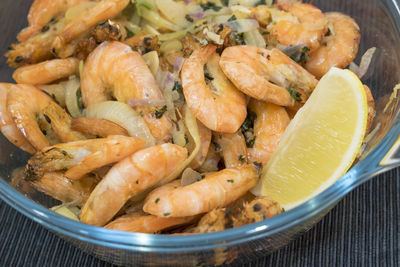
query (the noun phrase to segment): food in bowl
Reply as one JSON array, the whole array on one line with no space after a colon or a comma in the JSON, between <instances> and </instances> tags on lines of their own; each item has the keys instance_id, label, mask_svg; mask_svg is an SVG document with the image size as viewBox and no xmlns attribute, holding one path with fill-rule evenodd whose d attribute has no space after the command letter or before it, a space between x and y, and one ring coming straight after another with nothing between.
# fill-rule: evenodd
<instances>
[{"instance_id":1,"label":"food in bowl","mask_svg":"<svg viewBox=\"0 0 400 267\"><path fill-rule=\"evenodd\" d=\"M279 165L279 156L291 133L296 136L297 121L317 122L309 114L316 109L326 107L315 96L321 96L330 103L326 90L347 89L356 107L350 117L355 118L352 129L347 132L352 145L343 150L351 152L340 172L329 178L336 178L349 167L374 116L374 102L368 87L364 87L352 73L331 67L344 68L352 62L357 54L360 37L358 25L352 18L340 13L324 13L312 5L294 1L280 1L257 6L255 1L136 1L120 0L52 2L35 0L28 16L29 26L18 35L18 41L7 53L9 66L19 68L12 74L17 84L1 84L2 132L7 138L26 152L33 154L26 166L24 178L38 190L62 202L61 206L52 208L57 212L85 223L122 231L183 234L213 232L262 220L283 212L280 204L269 196L255 196L248 191L258 187L262 168L261 188L273 163ZM338 79L340 83L334 86L323 86Z\"/></svg>"}]
</instances>

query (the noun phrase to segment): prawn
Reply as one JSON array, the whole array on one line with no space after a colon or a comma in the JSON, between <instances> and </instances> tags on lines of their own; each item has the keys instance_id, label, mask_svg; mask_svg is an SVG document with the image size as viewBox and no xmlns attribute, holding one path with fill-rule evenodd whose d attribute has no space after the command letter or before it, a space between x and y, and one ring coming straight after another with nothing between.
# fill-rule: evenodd
<instances>
[{"instance_id":1,"label":"prawn","mask_svg":"<svg viewBox=\"0 0 400 267\"><path fill-rule=\"evenodd\" d=\"M57 51L61 49L68 44L83 34L91 28L97 24L108 19L111 19L118 15L130 2L129 0L101 0L96 5L89 9L84 11L67 24L58 34L55 38L52 45L52 49L57 55Z\"/></svg>"},{"instance_id":2,"label":"prawn","mask_svg":"<svg viewBox=\"0 0 400 267\"><path fill-rule=\"evenodd\" d=\"M249 109L257 115L254 124L254 133L255 139L253 147L248 149L248 156L250 161L255 162L260 162L264 167L275 150L284 132L290 121L290 119L284 107L278 106L276 105L255 100L251 100L248 107Z\"/></svg>"},{"instance_id":3,"label":"prawn","mask_svg":"<svg viewBox=\"0 0 400 267\"><path fill-rule=\"evenodd\" d=\"M365 93L366 91L368 110L368 116L367 120L366 133L368 133L372 124L373 120L375 116L375 102L373 96L369 87L365 85L364 84Z\"/></svg>"},{"instance_id":4,"label":"prawn","mask_svg":"<svg viewBox=\"0 0 400 267\"><path fill-rule=\"evenodd\" d=\"M81 117L79 118L72 118L71 129L82 133L96 136L105 137L111 135L115 135L130 136L127 130L118 124L105 119L91 118L87 118Z\"/></svg>"},{"instance_id":5,"label":"prawn","mask_svg":"<svg viewBox=\"0 0 400 267\"><path fill-rule=\"evenodd\" d=\"M196 217L193 216L189 217L181 217L171 218L159 217L152 215L148 215L141 211L135 212L124 215L118 218L103 227L110 229L121 231L133 232L142 233L148 233L152 234L171 227L191 223Z\"/></svg>"},{"instance_id":6,"label":"prawn","mask_svg":"<svg viewBox=\"0 0 400 267\"><path fill-rule=\"evenodd\" d=\"M45 148L34 155L28 162L26 169L28 174L32 176L40 176L47 172L51 172L65 170L64 176L70 179L75 180L81 179L84 175L103 166L120 161L135 152L145 147L145 142L143 139L123 136L110 136L106 138L86 140L59 144Z\"/></svg>"},{"instance_id":7,"label":"prawn","mask_svg":"<svg viewBox=\"0 0 400 267\"><path fill-rule=\"evenodd\" d=\"M136 99L155 100L163 100L163 95L154 78L150 70L143 59L138 52L133 51L130 47L122 43L114 41L115 42L104 42L93 51L89 56L86 61L81 81L81 88L83 100L86 107L105 101L113 97L122 102L127 103L128 100ZM137 111L142 114L145 121L149 127L151 134L159 140L165 141L169 141L171 137L170 132L172 125L166 113L158 114L154 107L136 107Z\"/></svg>"},{"instance_id":8,"label":"prawn","mask_svg":"<svg viewBox=\"0 0 400 267\"><path fill-rule=\"evenodd\" d=\"M323 38L326 32L328 23L324 14L316 7L310 4L296 2L292 3L278 3L279 8L289 13L282 16L281 12L277 12L277 18L272 14L272 25L267 28L269 32L268 37L269 41L273 43L276 42L279 44L286 46L295 46L303 44L308 48L310 53L311 53L320 47Z\"/></svg>"},{"instance_id":9,"label":"prawn","mask_svg":"<svg viewBox=\"0 0 400 267\"><path fill-rule=\"evenodd\" d=\"M235 168L225 169L221 171L207 175L204 179L186 186L180 187L179 180L160 187L151 192L145 200L143 210L148 213L161 217L180 217L191 216L211 211L216 208L221 208L234 201L246 193L250 189L255 186L258 180L258 173L254 165L246 165Z\"/></svg>"},{"instance_id":10,"label":"prawn","mask_svg":"<svg viewBox=\"0 0 400 267\"><path fill-rule=\"evenodd\" d=\"M279 204L271 198L263 196L264 197L259 197L247 203L243 203L242 207L236 211L232 210L230 207L217 209L212 210L201 218L196 227L192 228L185 232L190 234L199 233L208 233L226 230L227 229L241 226L252 223L258 222L272 217L281 213L282 211Z\"/></svg>"},{"instance_id":11,"label":"prawn","mask_svg":"<svg viewBox=\"0 0 400 267\"><path fill-rule=\"evenodd\" d=\"M79 181L72 181L64 176L63 176L61 172L49 172L39 177L35 177L35 178L28 176L25 179L29 181L32 186L37 190L50 196L64 203L73 202L78 206L82 206L87 200L98 182L98 179L93 175L87 175Z\"/></svg>"},{"instance_id":12,"label":"prawn","mask_svg":"<svg viewBox=\"0 0 400 267\"><path fill-rule=\"evenodd\" d=\"M70 116L47 95L35 87L30 85L10 85L7 97L7 108L15 124L35 149L40 150L45 147L50 146L50 142L53 137L51 132L42 125L50 125L55 134L62 142L66 142L86 139L86 137L81 134L70 129L71 120ZM56 138L55 143L60 142Z\"/></svg>"},{"instance_id":13,"label":"prawn","mask_svg":"<svg viewBox=\"0 0 400 267\"><path fill-rule=\"evenodd\" d=\"M37 64L24 66L16 70L13 74L13 78L17 83L22 84L38 85L47 84L60 79L66 78L79 72L79 60L75 58L68 58L66 59L56 59L43 62Z\"/></svg>"},{"instance_id":14,"label":"prawn","mask_svg":"<svg viewBox=\"0 0 400 267\"><path fill-rule=\"evenodd\" d=\"M224 162L226 168L231 168L241 166L247 164L247 151L245 139L241 131L239 131L233 134L228 134L214 133L214 141L220 148L221 152Z\"/></svg>"},{"instance_id":15,"label":"prawn","mask_svg":"<svg viewBox=\"0 0 400 267\"><path fill-rule=\"evenodd\" d=\"M328 72L331 67L345 68L347 66L353 61L357 54L360 41L360 29L355 20L348 16L338 12L325 13L327 18L333 29L329 31L329 35L325 36L321 46L319 49L309 55L309 59L305 65L306 69L320 79L324 74Z\"/></svg>"},{"instance_id":16,"label":"prawn","mask_svg":"<svg viewBox=\"0 0 400 267\"><path fill-rule=\"evenodd\" d=\"M11 86L10 84L0 83L0 129L3 134L9 141L23 150L31 154L35 153L36 150L29 142L21 132L16 126L10 114L7 109L7 97L8 91Z\"/></svg>"},{"instance_id":17,"label":"prawn","mask_svg":"<svg viewBox=\"0 0 400 267\"><path fill-rule=\"evenodd\" d=\"M67 0L69 1L61 0L35 0L32 4L29 11L27 19L29 25L19 33L17 37L18 41L22 42L26 41L41 31L45 31L47 23L61 14L66 12L69 8L91 0Z\"/></svg>"},{"instance_id":18,"label":"prawn","mask_svg":"<svg viewBox=\"0 0 400 267\"><path fill-rule=\"evenodd\" d=\"M184 95L187 103L194 115L208 128L214 131L220 132L233 133L237 131L246 117L246 104L244 95L234 87L221 70L218 63L221 58L216 53L216 47L212 45L208 45L194 51L192 55L184 62L181 73L181 77ZM206 64L206 73L203 71Z\"/></svg>"},{"instance_id":19,"label":"prawn","mask_svg":"<svg viewBox=\"0 0 400 267\"><path fill-rule=\"evenodd\" d=\"M233 46L225 49L222 54L220 62L220 66L226 75L240 91L256 99L282 106L295 106L295 99L290 91L292 87L303 90L305 94L310 95L318 82L313 75L309 73L283 53L277 49L268 50L251 46Z\"/></svg>"},{"instance_id":20,"label":"prawn","mask_svg":"<svg viewBox=\"0 0 400 267\"><path fill-rule=\"evenodd\" d=\"M100 226L106 225L130 198L151 187L161 181L186 159L188 154L186 149L174 144L167 143L162 145L151 147L137 152L114 165L100 183L95 188L80 214L80 220L85 223Z\"/></svg>"}]
</instances>

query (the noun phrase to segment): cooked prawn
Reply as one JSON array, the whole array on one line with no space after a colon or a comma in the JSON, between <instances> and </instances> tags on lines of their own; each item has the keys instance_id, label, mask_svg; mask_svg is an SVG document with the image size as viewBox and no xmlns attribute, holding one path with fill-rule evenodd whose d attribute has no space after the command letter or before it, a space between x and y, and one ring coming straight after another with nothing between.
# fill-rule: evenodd
<instances>
[{"instance_id":1,"label":"cooked prawn","mask_svg":"<svg viewBox=\"0 0 400 267\"><path fill-rule=\"evenodd\" d=\"M135 99L158 100L164 100L163 95L152 74L142 57L128 46L119 42L104 42L93 51L89 56L86 62L81 81L83 101L86 107L101 102L105 101L113 97L119 101L125 103L129 100ZM167 114L161 114L161 116L156 116L156 109L153 107L137 107L136 110L143 114L144 119L149 127L151 134L159 140L165 141L169 141L171 137L170 130L172 126Z\"/></svg>"},{"instance_id":2,"label":"cooked prawn","mask_svg":"<svg viewBox=\"0 0 400 267\"><path fill-rule=\"evenodd\" d=\"M220 132L233 133L237 131L246 117L246 105L244 95L234 87L221 70L218 64L220 57L216 53L216 46L209 45L194 51L192 55L184 62L181 73L181 77L184 95L187 103L193 113L205 126L214 131ZM206 64L207 73L203 72Z\"/></svg>"},{"instance_id":3,"label":"cooked prawn","mask_svg":"<svg viewBox=\"0 0 400 267\"><path fill-rule=\"evenodd\" d=\"M26 169L31 176L41 176L44 172L65 171L64 176L73 180L81 179L86 174L96 169L106 165L120 161L135 152L145 147L145 141L139 138L120 136L110 136L107 138L85 140L67 143L58 144L44 149L36 153L28 162Z\"/></svg>"},{"instance_id":4,"label":"cooked prawn","mask_svg":"<svg viewBox=\"0 0 400 267\"><path fill-rule=\"evenodd\" d=\"M129 3L129 0L100 0L98 4L89 9L84 11L79 15L73 19L59 32L52 45L52 49L57 55L57 51L61 49L66 45L87 31L92 27L99 23L108 19L111 19L118 15Z\"/></svg>"},{"instance_id":5,"label":"cooked prawn","mask_svg":"<svg viewBox=\"0 0 400 267\"><path fill-rule=\"evenodd\" d=\"M274 150L276 149L283 134L290 121L290 119L285 109L285 108L276 105L255 100L251 100L249 104L249 109L257 115L254 124L254 132L255 140L253 148L249 148L248 151L249 160L253 162L258 162L265 166Z\"/></svg>"},{"instance_id":6,"label":"cooked prawn","mask_svg":"<svg viewBox=\"0 0 400 267\"><path fill-rule=\"evenodd\" d=\"M202 180L183 187L179 187L179 180L160 187L151 192L146 199L143 208L145 212L162 217L180 217L191 216L211 211L216 208L221 208L234 201L246 193L250 189L255 186L258 180L258 176L257 169L252 165L246 165L236 168L226 169L208 175Z\"/></svg>"},{"instance_id":7,"label":"cooked prawn","mask_svg":"<svg viewBox=\"0 0 400 267\"><path fill-rule=\"evenodd\" d=\"M162 145L152 147L139 151L116 164L111 169L91 194L89 199L81 211L80 218L82 222L99 226L105 225L123 206L130 198L147 189L159 182L169 174L180 164L186 159L188 154L186 149L176 145L167 143Z\"/></svg>"},{"instance_id":8,"label":"cooked prawn","mask_svg":"<svg viewBox=\"0 0 400 267\"><path fill-rule=\"evenodd\" d=\"M148 233L152 234L171 227L180 225L187 224L193 221L197 217L179 217L171 218L159 217L152 215L148 215L141 211L135 212L124 215L118 218L103 227L110 229L122 231L142 233Z\"/></svg>"},{"instance_id":9,"label":"cooked prawn","mask_svg":"<svg viewBox=\"0 0 400 267\"><path fill-rule=\"evenodd\" d=\"M234 83L237 88L246 94L256 99L261 100L283 106L293 106L296 102L287 89L291 88L302 89L306 94L310 94L313 90L318 82L313 76L283 53L277 49L268 50L251 46L233 46L225 49L222 54L220 62L220 66L229 79Z\"/></svg>"},{"instance_id":10,"label":"cooked prawn","mask_svg":"<svg viewBox=\"0 0 400 267\"><path fill-rule=\"evenodd\" d=\"M105 137L111 135L115 135L130 136L127 130L118 124L105 119L89 118L79 117L81 118L72 118L71 129L82 133L96 136Z\"/></svg>"},{"instance_id":11,"label":"cooked prawn","mask_svg":"<svg viewBox=\"0 0 400 267\"><path fill-rule=\"evenodd\" d=\"M54 19L61 14L67 11L68 8L78 5L83 2L92 1L90 0L67 0L69 1L61 0L35 0L31 6L27 17L29 26L24 29L19 33L17 37L18 41L23 42L27 40L41 31L45 31L46 30L45 26L53 19Z\"/></svg>"},{"instance_id":12,"label":"cooked prawn","mask_svg":"<svg viewBox=\"0 0 400 267\"><path fill-rule=\"evenodd\" d=\"M259 197L248 203L244 203L242 207L237 211L232 211L229 207L225 208L215 209L203 216L198 223L196 227L192 228L184 233L208 233L226 230L227 229L261 221L272 217L281 213L282 211L279 204L269 197Z\"/></svg>"},{"instance_id":13,"label":"cooked prawn","mask_svg":"<svg viewBox=\"0 0 400 267\"><path fill-rule=\"evenodd\" d=\"M268 39L285 46L294 46L303 44L312 52L319 48L327 29L328 22L321 10L310 4L295 2L291 3L278 3L279 8L289 13L289 14L282 17L282 14L278 12L278 17L274 17L272 13L272 20L274 23L268 28L269 32Z\"/></svg>"},{"instance_id":14,"label":"cooked prawn","mask_svg":"<svg viewBox=\"0 0 400 267\"><path fill-rule=\"evenodd\" d=\"M87 175L79 181L73 181L63 176L61 172L49 172L39 177L28 177L26 178L32 185L35 189L52 197L64 203L73 202L78 206L82 206L87 200L98 182L98 180L95 176L91 175Z\"/></svg>"},{"instance_id":15,"label":"cooked prawn","mask_svg":"<svg viewBox=\"0 0 400 267\"><path fill-rule=\"evenodd\" d=\"M325 36L323 41L321 47L310 55L305 67L310 72L318 78L321 78L332 67L344 68L352 62L356 56L358 51L360 40L360 28L353 18L338 12L331 12L325 14L333 29L329 31L329 35Z\"/></svg>"},{"instance_id":16,"label":"cooked prawn","mask_svg":"<svg viewBox=\"0 0 400 267\"><path fill-rule=\"evenodd\" d=\"M36 150L29 142L17 127L12 119L11 115L7 109L7 95L8 91L11 86L11 84L0 83L0 129L3 134L9 141L23 150L31 154L35 153Z\"/></svg>"},{"instance_id":17,"label":"cooked prawn","mask_svg":"<svg viewBox=\"0 0 400 267\"><path fill-rule=\"evenodd\" d=\"M221 152L224 162L226 168L232 168L240 166L247 164L247 149L245 139L241 131L239 131L233 134L228 134L214 133L214 142L220 146Z\"/></svg>"},{"instance_id":18,"label":"cooked prawn","mask_svg":"<svg viewBox=\"0 0 400 267\"><path fill-rule=\"evenodd\" d=\"M79 60L75 58L70 58L66 59L56 59L47 61L32 65L25 66L17 69L13 74L13 78L17 83L35 85L48 84L59 79L66 78L74 74L78 74L79 70Z\"/></svg>"},{"instance_id":19,"label":"cooked prawn","mask_svg":"<svg viewBox=\"0 0 400 267\"><path fill-rule=\"evenodd\" d=\"M51 98L41 91L33 86L29 85L11 85L10 89L8 92L7 108L15 123L25 137L38 151L50 145L51 133L45 129L41 128L39 124L45 124L50 125L53 131L62 142L67 142L86 139L83 135L70 129L71 119L64 109L57 105ZM59 143L59 140L54 141Z\"/></svg>"}]
</instances>

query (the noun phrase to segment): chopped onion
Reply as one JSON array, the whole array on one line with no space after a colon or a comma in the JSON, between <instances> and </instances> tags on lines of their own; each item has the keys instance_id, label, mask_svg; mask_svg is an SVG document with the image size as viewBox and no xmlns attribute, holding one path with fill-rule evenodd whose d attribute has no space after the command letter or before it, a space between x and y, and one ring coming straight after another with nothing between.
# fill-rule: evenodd
<instances>
[{"instance_id":1,"label":"chopped onion","mask_svg":"<svg viewBox=\"0 0 400 267\"><path fill-rule=\"evenodd\" d=\"M145 8L144 7L141 11L142 13L142 17L152 23L157 27L160 29L165 29L173 31L178 31L182 28L181 27L172 23L161 17L158 13L151 10L149 10Z\"/></svg>"},{"instance_id":2,"label":"chopped onion","mask_svg":"<svg viewBox=\"0 0 400 267\"><path fill-rule=\"evenodd\" d=\"M80 91L80 80L75 76L71 76L69 80L66 82L61 83L65 88L65 98L66 106L68 110L72 117L82 117L80 97L81 92Z\"/></svg>"},{"instance_id":3,"label":"chopped onion","mask_svg":"<svg viewBox=\"0 0 400 267\"><path fill-rule=\"evenodd\" d=\"M160 51L163 55L164 54L170 51L178 51L182 50L183 47L181 42L179 40L175 39L173 40L167 41L162 43L160 47Z\"/></svg>"},{"instance_id":4,"label":"chopped onion","mask_svg":"<svg viewBox=\"0 0 400 267\"><path fill-rule=\"evenodd\" d=\"M185 135L187 131L186 125L185 127L183 120L179 120L179 121L175 123L173 128L172 135L174 144L176 144L180 146L185 147L187 142L185 138Z\"/></svg>"},{"instance_id":5,"label":"chopped onion","mask_svg":"<svg viewBox=\"0 0 400 267\"><path fill-rule=\"evenodd\" d=\"M349 69L355 73L360 79L366 74L370 65L374 55L376 51L376 47L372 47L367 50L362 57L360 62L360 66L357 66L354 62L350 63L350 65Z\"/></svg>"},{"instance_id":6,"label":"chopped onion","mask_svg":"<svg viewBox=\"0 0 400 267\"><path fill-rule=\"evenodd\" d=\"M259 29L255 29L244 33L244 40L247 45L250 45L255 46L261 48L266 48L266 43L264 39L258 30Z\"/></svg>"},{"instance_id":7,"label":"chopped onion","mask_svg":"<svg viewBox=\"0 0 400 267\"><path fill-rule=\"evenodd\" d=\"M40 85L36 86L41 90L44 91L54 99L60 106L64 108L66 107L65 100L66 91L65 87L61 84L53 84L51 85Z\"/></svg>"},{"instance_id":8,"label":"chopped onion","mask_svg":"<svg viewBox=\"0 0 400 267\"><path fill-rule=\"evenodd\" d=\"M79 221L78 215L80 210L78 207L74 206L70 206L68 204L64 204L56 206L55 206L49 209L63 216L76 221Z\"/></svg>"},{"instance_id":9,"label":"chopped onion","mask_svg":"<svg viewBox=\"0 0 400 267\"><path fill-rule=\"evenodd\" d=\"M185 17L188 12L187 7L187 6L178 2L171 0L156 0L155 3L162 15L167 19L173 23L182 27L186 27L187 26L189 22L187 21Z\"/></svg>"},{"instance_id":10,"label":"chopped onion","mask_svg":"<svg viewBox=\"0 0 400 267\"><path fill-rule=\"evenodd\" d=\"M213 22L216 24L223 24L227 22L232 16L233 15L223 15L219 16L215 16Z\"/></svg>"},{"instance_id":11,"label":"chopped onion","mask_svg":"<svg viewBox=\"0 0 400 267\"><path fill-rule=\"evenodd\" d=\"M291 56L293 56L302 50L306 45L305 43L301 43L293 46L284 46L280 45L276 47L283 52L285 54L290 57Z\"/></svg>"},{"instance_id":12,"label":"chopped onion","mask_svg":"<svg viewBox=\"0 0 400 267\"><path fill-rule=\"evenodd\" d=\"M181 181L181 186L186 186L202 180L202 175L198 172L190 168L186 168L183 172L182 174Z\"/></svg>"},{"instance_id":13,"label":"chopped onion","mask_svg":"<svg viewBox=\"0 0 400 267\"><path fill-rule=\"evenodd\" d=\"M159 59L157 51L152 51L142 55L142 57L148 66L152 73L154 77L157 75L159 66Z\"/></svg>"},{"instance_id":14,"label":"chopped onion","mask_svg":"<svg viewBox=\"0 0 400 267\"><path fill-rule=\"evenodd\" d=\"M234 31L239 33L246 32L253 30L260 28L259 27L258 21L253 19L241 19L237 20L231 21L225 23L225 25L226 25L232 29Z\"/></svg>"},{"instance_id":15,"label":"chopped onion","mask_svg":"<svg viewBox=\"0 0 400 267\"><path fill-rule=\"evenodd\" d=\"M175 73L179 73L182 67L184 62L184 58L182 57L177 57L175 61L173 66L174 70Z\"/></svg>"},{"instance_id":16,"label":"chopped onion","mask_svg":"<svg viewBox=\"0 0 400 267\"><path fill-rule=\"evenodd\" d=\"M155 139L151 134L149 129L143 118L134 110L128 105L124 103L116 101L106 101L99 103L95 104L85 109L83 113L85 117L91 118L95 118L106 119L118 124L127 130L130 136L135 137L142 138L147 141L147 146L153 146L155 143Z\"/></svg>"},{"instance_id":17,"label":"chopped onion","mask_svg":"<svg viewBox=\"0 0 400 267\"><path fill-rule=\"evenodd\" d=\"M154 106L163 106L167 103L166 102L165 100L151 99L131 99L127 101L127 103L128 105L134 107Z\"/></svg>"},{"instance_id":18,"label":"chopped onion","mask_svg":"<svg viewBox=\"0 0 400 267\"><path fill-rule=\"evenodd\" d=\"M383 113L386 113L388 109L391 105L393 102L393 100L397 98L397 93L400 88L400 84L396 84L391 95L390 96L388 101L384 108Z\"/></svg>"},{"instance_id":19,"label":"chopped onion","mask_svg":"<svg viewBox=\"0 0 400 267\"><path fill-rule=\"evenodd\" d=\"M230 7L233 12L239 12L244 14L249 15L251 14L251 10L249 8L239 5L235 5Z\"/></svg>"},{"instance_id":20,"label":"chopped onion","mask_svg":"<svg viewBox=\"0 0 400 267\"><path fill-rule=\"evenodd\" d=\"M198 153L200 149L200 144L201 144L199 132L196 118L193 114L190 109L186 104L184 107L185 112L185 116L184 117L186 126L195 143L195 147L193 151L190 155L185 161L175 168L175 170L162 181L163 184L168 183L177 178L187 166L191 163L194 158Z\"/></svg>"}]
</instances>

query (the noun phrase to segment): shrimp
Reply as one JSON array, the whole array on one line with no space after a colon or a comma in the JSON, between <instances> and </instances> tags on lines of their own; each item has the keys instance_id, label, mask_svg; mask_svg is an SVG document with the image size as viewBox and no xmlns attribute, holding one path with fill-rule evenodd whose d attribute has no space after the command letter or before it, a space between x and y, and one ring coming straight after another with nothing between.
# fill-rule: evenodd
<instances>
[{"instance_id":1,"label":"shrimp","mask_svg":"<svg viewBox=\"0 0 400 267\"><path fill-rule=\"evenodd\" d=\"M272 13L272 19L274 23L268 28L269 32L268 38L270 42L269 43L277 42L279 44L286 46L294 46L303 44L308 48L310 53L311 53L320 47L322 40L327 29L328 22L324 14L316 7L310 4L294 2L295 3L278 3L279 8L289 13L282 17L281 13L277 12L278 16L276 18Z\"/></svg>"},{"instance_id":2,"label":"shrimp","mask_svg":"<svg viewBox=\"0 0 400 267\"><path fill-rule=\"evenodd\" d=\"M237 88L246 94L256 99L282 106L295 106L295 100L290 92L290 88L302 89L308 96L312 92L318 82L313 76L283 53L277 49L268 50L251 46L233 46L225 49L222 54L220 62L220 66L224 72Z\"/></svg>"},{"instance_id":3,"label":"shrimp","mask_svg":"<svg viewBox=\"0 0 400 267\"><path fill-rule=\"evenodd\" d=\"M65 59L56 59L47 61L32 65L25 66L17 69L13 74L13 78L17 83L24 84L37 85L48 84L54 81L61 79L66 78L74 74L78 74L79 70L79 60L75 58L69 58Z\"/></svg>"},{"instance_id":4,"label":"shrimp","mask_svg":"<svg viewBox=\"0 0 400 267\"><path fill-rule=\"evenodd\" d=\"M269 197L259 197L248 203L244 203L242 207L236 212L228 207L226 208L215 209L203 216L200 220L196 227L190 229L185 233L208 233L226 230L227 229L241 226L252 223L258 222L272 217L281 213L282 211L279 204Z\"/></svg>"},{"instance_id":5,"label":"shrimp","mask_svg":"<svg viewBox=\"0 0 400 267\"><path fill-rule=\"evenodd\" d=\"M145 147L145 142L143 139L123 136L109 136L108 138L85 140L60 144L45 148L34 155L28 162L26 169L28 174L32 176L40 176L47 172L51 172L65 170L64 176L70 179L75 180L81 179L84 175L96 169L106 165L120 161L128 156Z\"/></svg>"},{"instance_id":6,"label":"shrimp","mask_svg":"<svg viewBox=\"0 0 400 267\"><path fill-rule=\"evenodd\" d=\"M169 218L159 217L152 215L148 215L141 211L135 212L124 215L118 218L103 227L110 229L121 231L133 232L142 233L148 233L152 234L171 227L191 223L196 217L183 217Z\"/></svg>"},{"instance_id":7,"label":"shrimp","mask_svg":"<svg viewBox=\"0 0 400 267\"><path fill-rule=\"evenodd\" d=\"M290 121L290 119L285 109L285 108L276 105L255 100L251 100L249 104L249 109L257 115L254 124L254 133L255 139L254 146L248 149L248 156L250 161L254 162L258 162L265 166L274 151L278 145L283 134Z\"/></svg>"},{"instance_id":8,"label":"shrimp","mask_svg":"<svg viewBox=\"0 0 400 267\"><path fill-rule=\"evenodd\" d=\"M127 130L118 124L105 119L90 118L86 118L80 117L82 118L72 118L71 129L85 134L93 135L102 137L106 137L110 135L115 135L130 136Z\"/></svg>"},{"instance_id":9,"label":"shrimp","mask_svg":"<svg viewBox=\"0 0 400 267\"><path fill-rule=\"evenodd\" d=\"M58 34L55 39L52 45L52 49L57 55L57 51L61 49L66 45L83 34L92 27L99 23L108 19L111 19L118 15L129 3L129 0L100 0L98 4L89 9L84 11L67 24Z\"/></svg>"},{"instance_id":10,"label":"shrimp","mask_svg":"<svg viewBox=\"0 0 400 267\"><path fill-rule=\"evenodd\" d=\"M41 176L34 179L28 176L27 179L35 189L52 197L64 203L73 202L78 206L82 206L87 200L98 182L97 178L92 175L87 175L79 181L72 181L64 176L59 172L48 172Z\"/></svg>"},{"instance_id":11,"label":"shrimp","mask_svg":"<svg viewBox=\"0 0 400 267\"><path fill-rule=\"evenodd\" d=\"M360 29L355 20L348 16L338 12L325 13L328 20L332 25L332 30L330 31L328 36L325 36L321 47L310 55L305 67L306 69L318 78L321 78L332 67L344 68L352 62L356 56L358 51L360 40Z\"/></svg>"},{"instance_id":12,"label":"shrimp","mask_svg":"<svg viewBox=\"0 0 400 267\"><path fill-rule=\"evenodd\" d=\"M255 186L258 180L258 173L256 168L252 165L246 165L236 168L226 169L208 175L202 180L183 187L178 187L180 180L171 183L160 187L151 192L146 199L143 208L145 212L161 217L180 217L191 216L211 211L216 208L220 208L225 206L234 201L246 193L250 189Z\"/></svg>"},{"instance_id":13,"label":"shrimp","mask_svg":"<svg viewBox=\"0 0 400 267\"><path fill-rule=\"evenodd\" d=\"M81 81L81 86L83 100L86 107L105 101L113 97L119 101L125 103L130 99L163 100L163 95L152 74L142 57L128 46L119 42L104 42L93 51L89 56L86 62ZM136 110L144 115L143 117L149 127L151 134L159 140L165 141L169 141L171 137L170 132L172 125L166 113L156 117L156 110L152 107L137 107Z\"/></svg>"},{"instance_id":14,"label":"shrimp","mask_svg":"<svg viewBox=\"0 0 400 267\"><path fill-rule=\"evenodd\" d=\"M221 152L224 162L226 168L231 168L241 166L247 164L247 152L246 143L243 134L239 131L233 134L226 134L214 133L214 142L220 146Z\"/></svg>"},{"instance_id":15,"label":"shrimp","mask_svg":"<svg viewBox=\"0 0 400 267\"><path fill-rule=\"evenodd\" d=\"M62 142L66 142L86 139L86 137L81 134L70 129L71 118L66 112L66 111L56 104L51 98L41 91L33 86L27 85L11 85L11 86L8 92L7 108L15 123L24 136L31 144L35 149L40 150L50 145L51 133L44 129L42 125L51 125L51 128ZM59 142L59 140L55 140L54 142Z\"/></svg>"},{"instance_id":16,"label":"shrimp","mask_svg":"<svg viewBox=\"0 0 400 267\"><path fill-rule=\"evenodd\" d=\"M7 97L8 91L11 86L10 84L0 83L0 129L4 136L12 143L28 153L33 154L37 151L29 142L17 127L14 122L10 114L7 109Z\"/></svg>"},{"instance_id":17,"label":"shrimp","mask_svg":"<svg viewBox=\"0 0 400 267\"><path fill-rule=\"evenodd\" d=\"M80 218L82 222L94 225L101 226L105 225L123 206L130 198L151 187L161 181L186 159L188 154L186 149L176 145L167 143L162 145L152 147L139 151L116 164L111 169L91 194L89 199L81 211Z\"/></svg>"},{"instance_id":18,"label":"shrimp","mask_svg":"<svg viewBox=\"0 0 400 267\"><path fill-rule=\"evenodd\" d=\"M246 104L244 95L234 87L221 70L218 64L220 58L215 52L217 47L209 45L194 51L192 55L184 62L181 73L181 77L184 95L187 103L194 115L208 128L214 131L220 132L233 133L237 131L246 117ZM204 65L206 65L207 73L204 72Z\"/></svg>"},{"instance_id":19,"label":"shrimp","mask_svg":"<svg viewBox=\"0 0 400 267\"><path fill-rule=\"evenodd\" d=\"M29 11L28 18L27 16L29 26L24 29L19 33L17 37L18 41L23 42L27 40L41 31L45 31L47 23L61 14L67 11L69 8L91 0L67 0L69 1L61 0L35 0L32 4Z\"/></svg>"}]
</instances>

